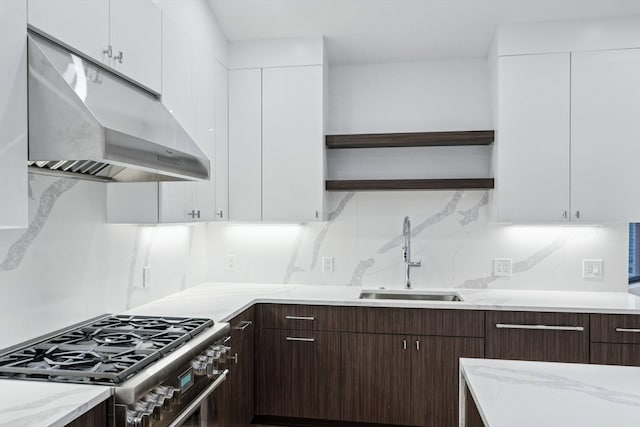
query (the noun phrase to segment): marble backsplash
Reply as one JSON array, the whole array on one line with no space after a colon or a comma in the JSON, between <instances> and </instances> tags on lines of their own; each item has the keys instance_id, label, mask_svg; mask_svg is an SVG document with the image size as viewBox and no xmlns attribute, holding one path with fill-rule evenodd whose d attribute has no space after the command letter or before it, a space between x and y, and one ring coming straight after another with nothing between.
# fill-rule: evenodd
<instances>
[{"instance_id":1,"label":"marble backsplash","mask_svg":"<svg viewBox=\"0 0 640 427\"><path fill-rule=\"evenodd\" d=\"M402 257L402 222L405 215L410 216L412 223L412 258L422 260L422 266L411 270L413 286L417 288L487 288L561 290L627 291L627 223L602 226L564 226L502 225L491 222L489 215L489 194L485 191L444 191L414 192L393 192L329 193L329 222L293 225L275 224L208 224L208 279L219 281L316 284L344 284L356 286L397 288L403 286L404 272ZM604 278L600 280L582 278L582 259L603 259ZM493 276L493 258L512 258L512 277ZM322 257L333 257L334 272L322 273ZM226 261L228 255L235 255L235 271L229 271Z\"/></svg>"},{"instance_id":2,"label":"marble backsplash","mask_svg":"<svg viewBox=\"0 0 640 427\"><path fill-rule=\"evenodd\" d=\"M0 349L102 313L122 311L206 281L323 284L401 287L404 273L401 253L403 216L410 215L413 227L413 259L422 259L422 266L413 270L413 287L488 288L625 291L627 263L627 224L584 227L496 225L489 220L489 196L485 191L466 191L329 193L329 221L304 224L265 224L217 223L195 225L157 226L105 225L105 185L97 183L32 175L30 180L30 227L24 230L0 230ZM604 260L604 278L600 280L583 280L581 272L583 258L599 258ZM513 276L506 278L492 276L492 258L513 258ZM142 288L142 268L147 265L152 266L152 286ZM322 257L334 258L334 272L322 273ZM226 255L236 255L236 271L226 271Z\"/></svg>"},{"instance_id":3,"label":"marble backsplash","mask_svg":"<svg viewBox=\"0 0 640 427\"><path fill-rule=\"evenodd\" d=\"M0 348L104 313L117 312L139 305L202 282L206 279L205 257L206 251L205 225L157 226L105 225L106 186L102 183L30 175L29 195L30 199L30 224L27 230L0 230ZM142 289L142 268L147 265L152 266L152 286Z\"/></svg>"}]
</instances>

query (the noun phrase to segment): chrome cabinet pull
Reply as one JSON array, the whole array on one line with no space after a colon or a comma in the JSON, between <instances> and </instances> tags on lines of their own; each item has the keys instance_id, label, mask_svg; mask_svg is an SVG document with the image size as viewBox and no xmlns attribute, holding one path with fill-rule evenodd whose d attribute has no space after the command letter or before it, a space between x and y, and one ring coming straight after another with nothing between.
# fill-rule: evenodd
<instances>
[{"instance_id":1,"label":"chrome cabinet pull","mask_svg":"<svg viewBox=\"0 0 640 427\"><path fill-rule=\"evenodd\" d=\"M288 341L305 342L315 342L315 339L313 338L292 337L286 337L287 342Z\"/></svg>"},{"instance_id":2,"label":"chrome cabinet pull","mask_svg":"<svg viewBox=\"0 0 640 427\"><path fill-rule=\"evenodd\" d=\"M301 320L314 321L315 319L315 317L311 316L290 316L288 315L284 317L288 320Z\"/></svg>"},{"instance_id":3,"label":"chrome cabinet pull","mask_svg":"<svg viewBox=\"0 0 640 427\"><path fill-rule=\"evenodd\" d=\"M578 209L575 214L575 218L578 219L580 219L580 212Z\"/></svg>"},{"instance_id":4,"label":"chrome cabinet pull","mask_svg":"<svg viewBox=\"0 0 640 427\"><path fill-rule=\"evenodd\" d=\"M584 331L584 327L578 326L560 326L538 325L533 325L511 324L504 324L498 323L495 328L502 329L512 329L535 330L545 330L568 331Z\"/></svg>"},{"instance_id":5,"label":"chrome cabinet pull","mask_svg":"<svg viewBox=\"0 0 640 427\"><path fill-rule=\"evenodd\" d=\"M563 219L567 220L566 219L568 218L568 214L566 210L563 212Z\"/></svg>"},{"instance_id":6,"label":"chrome cabinet pull","mask_svg":"<svg viewBox=\"0 0 640 427\"><path fill-rule=\"evenodd\" d=\"M224 217L224 213L223 210L220 210L216 212L216 216L221 219Z\"/></svg>"},{"instance_id":7,"label":"chrome cabinet pull","mask_svg":"<svg viewBox=\"0 0 640 427\"><path fill-rule=\"evenodd\" d=\"M121 64L123 63L123 51L119 51L118 55L113 57L113 59L117 61Z\"/></svg>"},{"instance_id":8,"label":"chrome cabinet pull","mask_svg":"<svg viewBox=\"0 0 640 427\"><path fill-rule=\"evenodd\" d=\"M618 332L636 333L640 333L640 329L630 328L616 328L615 331Z\"/></svg>"},{"instance_id":9,"label":"chrome cabinet pull","mask_svg":"<svg viewBox=\"0 0 640 427\"><path fill-rule=\"evenodd\" d=\"M418 340L416 340L416 350L420 350L420 341Z\"/></svg>"},{"instance_id":10,"label":"chrome cabinet pull","mask_svg":"<svg viewBox=\"0 0 640 427\"><path fill-rule=\"evenodd\" d=\"M402 341L403 350L406 350L407 348L407 341L408 340L404 339Z\"/></svg>"},{"instance_id":11,"label":"chrome cabinet pull","mask_svg":"<svg viewBox=\"0 0 640 427\"><path fill-rule=\"evenodd\" d=\"M113 54L112 47L110 44L107 49L103 50L102 54L107 55L108 58L112 58Z\"/></svg>"},{"instance_id":12,"label":"chrome cabinet pull","mask_svg":"<svg viewBox=\"0 0 640 427\"><path fill-rule=\"evenodd\" d=\"M244 331L246 329L251 325L252 325L252 321L241 321L242 325L240 326L235 327L236 330Z\"/></svg>"}]
</instances>

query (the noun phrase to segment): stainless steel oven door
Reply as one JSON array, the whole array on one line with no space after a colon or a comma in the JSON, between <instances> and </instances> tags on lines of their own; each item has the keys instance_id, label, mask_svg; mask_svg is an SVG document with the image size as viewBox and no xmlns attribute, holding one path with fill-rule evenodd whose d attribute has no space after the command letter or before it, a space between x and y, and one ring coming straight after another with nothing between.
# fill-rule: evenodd
<instances>
[{"instance_id":1,"label":"stainless steel oven door","mask_svg":"<svg viewBox=\"0 0 640 427\"><path fill-rule=\"evenodd\" d=\"M205 389L179 414L175 418L169 425L169 427L215 427L219 426L220 417L219 410L219 395L221 390L221 386L227 378L229 371L225 370L214 382Z\"/></svg>"}]
</instances>

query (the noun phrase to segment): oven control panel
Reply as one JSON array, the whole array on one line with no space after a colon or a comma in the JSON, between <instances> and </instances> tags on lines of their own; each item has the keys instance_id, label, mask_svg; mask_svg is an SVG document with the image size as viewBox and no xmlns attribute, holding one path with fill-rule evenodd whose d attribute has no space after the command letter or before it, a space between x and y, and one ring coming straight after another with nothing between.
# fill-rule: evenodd
<instances>
[{"instance_id":1,"label":"oven control panel","mask_svg":"<svg viewBox=\"0 0 640 427\"><path fill-rule=\"evenodd\" d=\"M227 367L231 348L227 345L229 341L228 337L209 346L189 363L168 376L162 383L149 391L133 405L126 406L126 427L144 427L165 426L171 424L172 420L188 407L198 394L222 374Z\"/></svg>"}]
</instances>

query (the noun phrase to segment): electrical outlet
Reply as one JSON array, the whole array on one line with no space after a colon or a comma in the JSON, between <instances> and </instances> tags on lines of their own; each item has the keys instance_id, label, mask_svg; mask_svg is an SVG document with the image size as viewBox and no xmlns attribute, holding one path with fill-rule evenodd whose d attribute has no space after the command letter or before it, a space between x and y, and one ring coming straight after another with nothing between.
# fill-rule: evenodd
<instances>
[{"instance_id":1,"label":"electrical outlet","mask_svg":"<svg viewBox=\"0 0 640 427\"><path fill-rule=\"evenodd\" d=\"M512 259L508 258L495 258L493 261L493 276L512 276Z\"/></svg>"},{"instance_id":2,"label":"electrical outlet","mask_svg":"<svg viewBox=\"0 0 640 427\"><path fill-rule=\"evenodd\" d=\"M147 288L151 286L151 266L147 266L143 267L143 281L142 286L143 288Z\"/></svg>"},{"instance_id":3,"label":"electrical outlet","mask_svg":"<svg viewBox=\"0 0 640 427\"><path fill-rule=\"evenodd\" d=\"M237 259L237 255L226 255L225 260L225 271L230 272L236 272Z\"/></svg>"},{"instance_id":4,"label":"electrical outlet","mask_svg":"<svg viewBox=\"0 0 640 427\"><path fill-rule=\"evenodd\" d=\"M333 273L334 271L334 258L332 257L322 257L322 272L325 273Z\"/></svg>"},{"instance_id":5,"label":"electrical outlet","mask_svg":"<svg viewBox=\"0 0 640 427\"><path fill-rule=\"evenodd\" d=\"M602 279L603 275L603 263L602 259L583 259L583 278L594 279Z\"/></svg>"}]
</instances>

